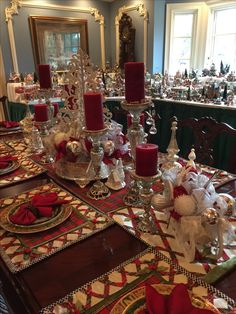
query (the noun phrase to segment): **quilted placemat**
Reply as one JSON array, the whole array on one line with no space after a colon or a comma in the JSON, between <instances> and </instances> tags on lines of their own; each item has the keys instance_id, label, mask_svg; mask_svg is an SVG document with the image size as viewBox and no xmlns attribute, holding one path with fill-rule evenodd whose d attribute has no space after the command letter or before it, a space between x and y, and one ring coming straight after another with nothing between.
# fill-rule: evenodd
<instances>
[{"instance_id":1,"label":"quilted placemat","mask_svg":"<svg viewBox=\"0 0 236 314\"><path fill-rule=\"evenodd\" d=\"M229 246L225 246L222 257L216 261L211 259L202 258L197 256L195 261L191 263L185 260L182 244L177 241L175 234L169 223L169 216L165 212L153 210L153 217L155 220L156 234L142 232L139 227L139 223L142 219L144 213L143 209L135 207L125 207L122 209L110 213L110 215L114 220L128 231L148 244L156 248L164 255L189 271L197 274L203 276L216 266L232 258L236 255L236 238ZM232 225L236 227L236 218L230 220Z\"/></svg>"},{"instance_id":2,"label":"quilted placemat","mask_svg":"<svg viewBox=\"0 0 236 314\"><path fill-rule=\"evenodd\" d=\"M215 303L220 299L224 301L219 305L225 308L220 313L225 313L229 314L233 312L235 305L234 301L222 293L193 275L181 267L171 262L164 256L157 251L149 248L144 252L127 261L99 278L86 284L80 288L72 292L57 302L43 309L40 313L47 314L59 313L68 314L72 313L89 314L99 313L101 314L110 313L114 314L127 313L135 313L131 310L127 310L128 306L135 302L134 300L140 298L140 294L136 288L143 288L146 284L163 286L168 287L181 283L186 284L188 288L199 300L200 304L205 304L209 301Z\"/></svg>"},{"instance_id":3,"label":"quilted placemat","mask_svg":"<svg viewBox=\"0 0 236 314\"><path fill-rule=\"evenodd\" d=\"M22 139L16 140L9 140L5 141L6 144L13 149L19 153L24 154L22 155L27 155L31 154L30 150L25 142L23 138Z\"/></svg>"},{"instance_id":4,"label":"quilted placemat","mask_svg":"<svg viewBox=\"0 0 236 314\"><path fill-rule=\"evenodd\" d=\"M4 141L0 141L0 153L2 154L7 153L13 150L13 148L7 145Z\"/></svg>"},{"instance_id":5,"label":"quilted placemat","mask_svg":"<svg viewBox=\"0 0 236 314\"><path fill-rule=\"evenodd\" d=\"M46 171L44 168L29 158L25 157L20 154L15 153L17 152L12 153L12 151L8 152L5 153L10 154L10 155L17 158L17 163L20 165L13 171L0 175L0 187L4 187L14 183L23 181L34 177L41 174ZM1 156L3 155L1 151Z\"/></svg>"},{"instance_id":6,"label":"quilted placemat","mask_svg":"<svg viewBox=\"0 0 236 314\"><path fill-rule=\"evenodd\" d=\"M17 272L28 267L33 264L63 249L64 248L106 228L113 223L110 218L102 214L95 209L86 204L63 189L54 183L49 183L21 194L3 199L0 200L0 219L2 213L6 211L12 207L21 203L27 202L37 193L56 192L59 198L69 201L68 205L72 208L72 212L68 219L67 219L56 227L46 230L42 229L40 232L28 234L22 233L16 233L9 231L7 231L0 227L0 254L12 272Z\"/></svg>"}]
</instances>

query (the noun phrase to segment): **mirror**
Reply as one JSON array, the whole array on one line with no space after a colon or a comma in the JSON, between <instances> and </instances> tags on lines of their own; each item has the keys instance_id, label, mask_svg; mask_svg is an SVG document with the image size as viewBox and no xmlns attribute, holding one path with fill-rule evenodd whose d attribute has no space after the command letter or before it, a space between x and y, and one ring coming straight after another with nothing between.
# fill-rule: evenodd
<instances>
[{"instance_id":1,"label":"mirror","mask_svg":"<svg viewBox=\"0 0 236 314\"><path fill-rule=\"evenodd\" d=\"M49 64L53 70L62 71L66 69L72 55L77 53L78 49L80 48L87 54L89 54L88 47L88 41L87 20L71 18L56 17L36 16L29 16L29 23L30 27L35 65L40 64Z\"/></svg>"}]
</instances>

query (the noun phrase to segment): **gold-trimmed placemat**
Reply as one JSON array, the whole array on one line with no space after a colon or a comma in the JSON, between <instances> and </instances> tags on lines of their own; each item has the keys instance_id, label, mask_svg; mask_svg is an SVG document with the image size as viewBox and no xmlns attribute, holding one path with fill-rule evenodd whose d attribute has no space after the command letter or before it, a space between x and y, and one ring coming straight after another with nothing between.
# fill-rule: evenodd
<instances>
[{"instance_id":1,"label":"gold-trimmed placemat","mask_svg":"<svg viewBox=\"0 0 236 314\"><path fill-rule=\"evenodd\" d=\"M156 250L148 248L148 249L131 259L123 263L111 271L75 290L57 302L41 310L41 314L66 313L94 314L96 313L105 314L109 313L116 314L121 314L123 309L124 302L128 306L134 298L134 295L121 302L119 301L124 297L138 287L142 287L146 284L158 284L175 285L181 283L186 284L189 290L201 299L209 302L213 302L219 298L225 300L225 313L230 314L235 306L235 301L225 295L218 290L193 275L181 267L173 263L163 255Z\"/></svg>"},{"instance_id":2,"label":"gold-trimmed placemat","mask_svg":"<svg viewBox=\"0 0 236 314\"><path fill-rule=\"evenodd\" d=\"M43 185L21 194L11 197L0 199L0 221L1 219L1 213L5 213L6 209L10 210L12 206L16 206L23 202L27 202L36 194L41 193L56 192L60 198L69 201L68 205L72 208L72 213L69 218L56 227L38 233L26 234L20 234L7 231L0 227L0 254L12 272L17 272L28 267L74 243L78 242L110 226L113 222L110 218L104 215L95 209L74 196L54 183L50 182L50 183Z\"/></svg>"}]
</instances>

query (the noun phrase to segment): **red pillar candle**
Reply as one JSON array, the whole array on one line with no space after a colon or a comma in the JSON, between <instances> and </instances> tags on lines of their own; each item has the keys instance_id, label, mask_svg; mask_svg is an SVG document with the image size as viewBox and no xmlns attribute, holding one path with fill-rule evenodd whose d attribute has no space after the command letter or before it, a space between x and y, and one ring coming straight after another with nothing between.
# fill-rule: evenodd
<instances>
[{"instance_id":1,"label":"red pillar candle","mask_svg":"<svg viewBox=\"0 0 236 314\"><path fill-rule=\"evenodd\" d=\"M84 94L84 101L85 121L87 130L99 130L104 129L104 119L103 112L102 95L101 93L97 93L89 92Z\"/></svg>"},{"instance_id":2,"label":"red pillar candle","mask_svg":"<svg viewBox=\"0 0 236 314\"><path fill-rule=\"evenodd\" d=\"M157 170L158 152L158 146L154 144L150 144L149 143L145 144L138 144L136 147L136 174L139 176L152 176L157 174Z\"/></svg>"},{"instance_id":3,"label":"red pillar candle","mask_svg":"<svg viewBox=\"0 0 236 314\"><path fill-rule=\"evenodd\" d=\"M59 104L57 103L52 103L52 104L54 108L54 117L56 117L56 116L59 111Z\"/></svg>"},{"instance_id":4,"label":"red pillar candle","mask_svg":"<svg viewBox=\"0 0 236 314\"><path fill-rule=\"evenodd\" d=\"M140 62L127 62L129 63L125 63L124 70L125 68L125 98L128 103L135 102L139 102L143 99L145 98L144 79L144 63Z\"/></svg>"},{"instance_id":5,"label":"red pillar candle","mask_svg":"<svg viewBox=\"0 0 236 314\"><path fill-rule=\"evenodd\" d=\"M49 117L48 106L47 104L36 104L34 107L34 113L35 111L34 117L36 122L43 122L48 121Z\"/></svg>"},{"instance_id":6,"label":"red pillar candle","mask_svg":"<svg viewBox=\"0 0 236 314\"><path fill-rule=\"evenodd\" d=\"M128 113L127 116L127 125L128 129L130 127L132 123L132 119L131 114ZM145 122L145 118L144 113L141 113L140 117L140 121L139 123L144 127Z\"/></svg>"},{"instance_id":7,"label":"red pillar candle","mask_svg":"<svg viewBox=\"0 0 236 314\"><path fill-rule=\"evenodd\" d=\"M47 89L52 88L52 81L51 76L50 65L46 64L39 64L38 67L38 72L40 88L43 89Z\"/></svg>"}]
</instances>

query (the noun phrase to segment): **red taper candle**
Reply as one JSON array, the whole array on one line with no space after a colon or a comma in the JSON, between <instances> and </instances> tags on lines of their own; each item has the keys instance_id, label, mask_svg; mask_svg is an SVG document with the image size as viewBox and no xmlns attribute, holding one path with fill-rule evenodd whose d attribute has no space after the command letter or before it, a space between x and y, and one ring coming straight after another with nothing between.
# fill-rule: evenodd
<instances>
[{"instance_id":1,"label":"red taper candle","mask_svg":"<svg viewBox=\"0 0 236 314\"><path fill-rule=\"evenodd\" d=\"M127 62L129 63L125 63L124 70L125 68L125 98L128 103L135 102L139 102L143 99L145 98L144 79L144 63L140 62Z\"/></svg>"},{"instance_id":2,"label":"red taper candle","mask_svg":"<svg viewBox=\"0 0 236 314\"><path fill-rule=\"evenodd\" d=\"M50 65L46 64L39 64L38 67L38 72L40 88L43 89L47 89L52 88L52 81L51 76Z\"/></svg>"},{"instance_id":3,"label":"red taper candle","mask_svg":"<svg viewBox=\"0 0 236 314\"><path fill-rule=\"evenodd\" d=\"M49 117L49 113L48 106L47 104L36 104L34 107L34 113L35 111L34 117L36 122L43 122L48 121Z\"/></svg>"},{"instance_id":4,"label":"red taper candle","mask_svg":"<svg viewBox=\"0 0 236 314\"><path fill-rule=\"evenodd\" d=\"M128 129L130 127L132 123L132 119L131 114L128 113L127 116L127 125ZM140 121L139 123L144 127L145 122L145 118L144 113L141 113L140 117Z\"/></svg>"},{"instance_id":5,"label":"red taper candle","mask_svg":"<svg viewBox=\"0 0 236 314\"><path fill-rule=\"evenodd\" d=\"M54 108L54 117L56 117L56 116L59 111L59 104L57 103L52 103L52 104Z\"/></svg>"},{"instance_id":6,"label":"red taper candle","mask_svg":"<svg viewBox=\"0 0 236 314\"><path fill-rule=\"evenodd\" d=\"M85 122L87 130L99 130L104 129L104 119L103 112L102 95L101 93L97 93L89 92L84 94L84 104L85 118Z\"/></svg>"},{"instance_id":7,"label":"red taper candle","mask_svg":"<svg viewBox=\"0 0 236 314\"><path fill-rule=\"evenodd\" d=\"M148 143L146 144L138 144L136 147L136 174L139 176L152 176L157 174L158 151L158 146L154 144L150 144Z\"/></svg>"}]
</instances>

